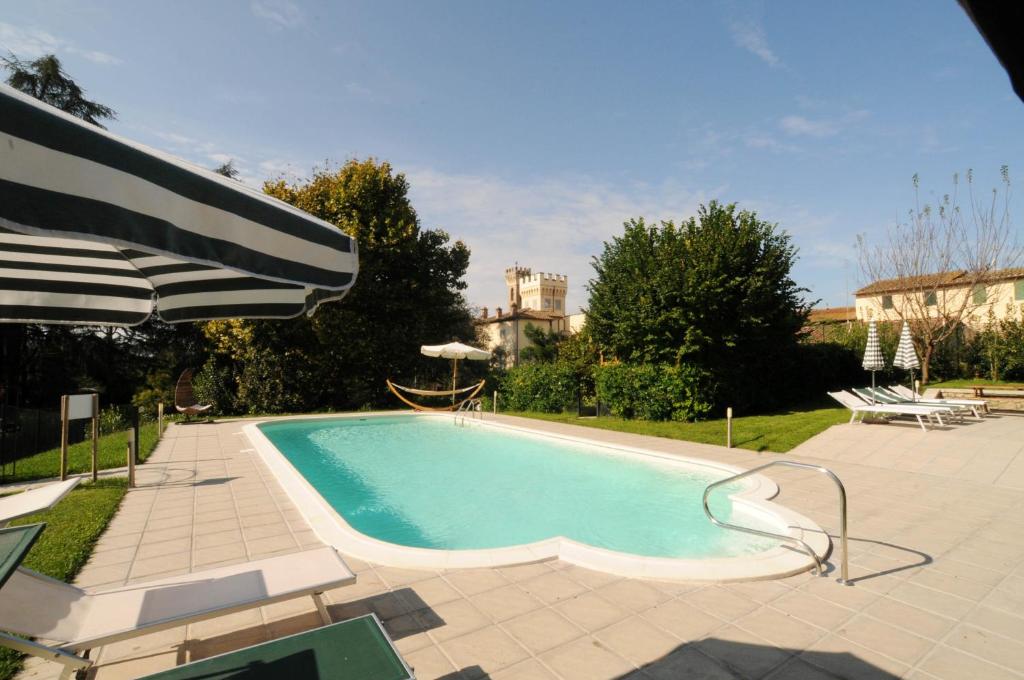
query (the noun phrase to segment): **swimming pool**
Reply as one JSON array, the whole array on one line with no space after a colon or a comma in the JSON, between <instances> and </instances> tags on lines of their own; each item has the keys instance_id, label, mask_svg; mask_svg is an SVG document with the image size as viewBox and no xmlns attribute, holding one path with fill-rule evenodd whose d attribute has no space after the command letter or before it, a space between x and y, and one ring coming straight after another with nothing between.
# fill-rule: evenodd
<instances>
[{"instance_id":1,"label":"swimming pool","mask_svg":"<svg viewBox=\"0 0 1024 680\"><path fill-rule=\"evenodd\" d=\"M382 416L283 419L246 427L247 433L322 540L353 556L387 564L438 568L522 563L557 557L609 571L680 578L764 577L765 564L791 572L806 568L810 560L772 540L716 527L705 518L700 500L706 485L738 471L728 466L571 438L554 437L518 428L471 421L458 428L450 416L390 415ZM711 499L716 516L778 533L805 532L808 521L764 500L777 493L775 485L763 477L719 491ZM741 565L757 567L744 575Z\"/></svg>"}]
</instances>

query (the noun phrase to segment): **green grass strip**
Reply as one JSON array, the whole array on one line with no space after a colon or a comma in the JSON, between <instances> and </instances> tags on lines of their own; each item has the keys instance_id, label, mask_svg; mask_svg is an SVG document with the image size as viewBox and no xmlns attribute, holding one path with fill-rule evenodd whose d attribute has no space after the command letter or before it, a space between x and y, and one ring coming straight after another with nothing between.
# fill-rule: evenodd
<instances>
[{"instance_id":1,"label":"green grass strip","mask_svg":"<svg viewBox=\"0 0 1024 680\"><path fill-rule=\"evenodd\" d=\"M49 511L13 521L12 525L46 522L47 526L24 560L23 566L66 582L71 582L88 560L97 541L115 514L127 490L127 480L123 478L110 478L81 484ZM12 678L22 667L22 655L7 648L0 648L0 680Z\"/></svg>"},{"instance_id":2,"label":"green grass strip","mask_svg":"<svg viewBox=\"0 0 1024 680\"><path fill-rule=\"evenodd\" d=\"M59 476L60 452L59 447L17 461L15 474L6 474L4 478L5 483L26 481L56 477ZM98 466L101 470L125 466L127 463L126 448L128 441L128 430L100 436L98 443ZM68 470L71 474L91 471L91 440L88 440L69 446L68 463ZM157 426L154 422L141 425L139 433L139 454L140 462L146 460L157 444Z\"/></svg>"},{"instance_id":3,"label":"green grass strip","mask_svg":"<svg viewBox=\"0 0 1024 680\"><path fill-rule=\"evenodd\" d=\"M805 410L795 410L767 415L733 417L733 442L735 447L758 451L787 452L833 425L845 422L849 419L849 412L842 408L813 408ZM573 414L562 414L511 412L504 414L623 432L725 446L726 442L726 419L693 422L629 420L613 416L603 416L599 418L580 418Z\"/></svg>"}]
</instances>

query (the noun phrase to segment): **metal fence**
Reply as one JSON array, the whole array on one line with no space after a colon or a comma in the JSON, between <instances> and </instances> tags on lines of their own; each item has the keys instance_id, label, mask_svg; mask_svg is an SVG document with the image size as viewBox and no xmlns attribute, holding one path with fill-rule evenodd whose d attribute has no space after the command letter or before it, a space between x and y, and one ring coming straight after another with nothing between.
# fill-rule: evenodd
<instances>
[{"instance_id":1,"label":"metal fence","mask_svg":"<svg viewBox=\"0 0 1024 680\"><path fill-rule=\"evenodd\" d=\"M56 410L51 411L0 405L0 464L4 465L60 446L61 442L61 425L60 412ZM91 423L87 420L79 420L70 422L69 435L69 443L73 444L85 440L90 434Z\"/></svg>"}]
</instances>

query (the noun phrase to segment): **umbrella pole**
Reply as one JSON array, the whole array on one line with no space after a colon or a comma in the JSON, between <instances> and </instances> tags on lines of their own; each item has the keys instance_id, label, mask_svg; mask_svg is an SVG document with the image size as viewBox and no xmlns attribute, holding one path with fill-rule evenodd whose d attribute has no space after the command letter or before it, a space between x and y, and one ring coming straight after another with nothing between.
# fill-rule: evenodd
<instances>
[{"instance_id":1,"label":"umbrella pole","mask_svg":"<svg viewBox=\"0 0 1024 680\"><path fill-rule=\"evenodd\" d=\"M457 363L458 359L456 357L453 361L453 365L452 400L453 407L455 403L455 392L457 381Z\"/></svg>"},{"instance_id":2,"label":"umbrella pole","mask_svg":"<svg viewBox=\"0 0 1024 680\"><path fill-rule=\"evenodd\" d=\"M916 391L914 377L914 371L911 367L910 372L910 388L914 395L914 401L918 401L918 394Z\"/></svg>"},{"instance_id":3,"label":"umbrella pole","mask_svg":"<svg viewBox=\"0 0 1024 680\"><path fill-rule=\"evenodd\" d=\"M872 406L876 403L875 393L876 385L876 378L874 369L871 371L872 379Z\"/></svg>"}]
</instances>

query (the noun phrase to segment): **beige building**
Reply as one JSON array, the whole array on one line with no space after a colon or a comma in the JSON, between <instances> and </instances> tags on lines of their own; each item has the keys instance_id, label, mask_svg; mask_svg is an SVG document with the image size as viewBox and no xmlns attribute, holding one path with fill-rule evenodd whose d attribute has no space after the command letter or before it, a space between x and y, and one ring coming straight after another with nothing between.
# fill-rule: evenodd
<instances>
[{"instance_id":1,"label":"beige building","mask_svg":"<svg viewBox=\"0 0 1024 680\"><path fill-rule=\"evenodd\" d=\"M507 308L497 307L493 316L489 315L489 308L483 307L477 322L478 328L489 349L504 356L507 367L517 365L521 351L532 344L526 334L526 329L530 326L538 327L547 332L566 334L578 332L583 326L585 315L581 313L568 315L566 304L568 280L565 275L539 272L534 274L530 268L516 267L506 269L505 278L508 287Z\"/></svg>"},{"instance_id":2,"label":"beige building","mask_svg":"<svg viewBox=\"0 0 1024 680\"><path fill-rule=\"evenodd\" d=\"M970 277L963 271L949 272L912 278L877 281L855 292L856 318L861 321L910 319L954 315L964 308L963 322L974 328L983 327L992 316L998 319L1021 318L1021 308L1024 303L1024 268L996 270L981 282L972 285Z\"/></svg>"}]
</instances>

